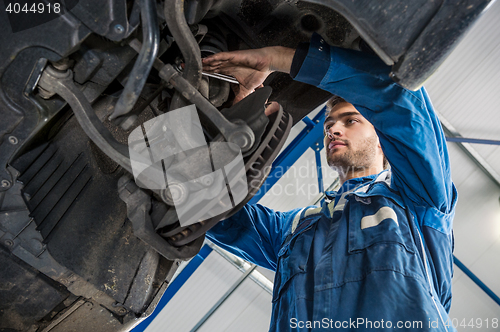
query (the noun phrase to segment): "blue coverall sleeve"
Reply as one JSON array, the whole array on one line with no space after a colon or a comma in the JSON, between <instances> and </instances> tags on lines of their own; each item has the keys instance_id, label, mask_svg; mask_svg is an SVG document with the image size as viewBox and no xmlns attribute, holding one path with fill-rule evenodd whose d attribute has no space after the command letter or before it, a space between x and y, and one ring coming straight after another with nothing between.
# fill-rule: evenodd
<instances>
[{"instance_id":1,"label":"blue coverall sleeve","mask_svg":"<svg viewBox=\"0 0 500 332\"><path fill-rule=\"evenodd\" d=\"M297 209L286 212L278 212L258 204L252 205L247 204L243 208L230 218L221 221L214 227L207 232L207 237L214 243L226 250L250 262L269 269L275 271L277 266L278 254L285 235L290 230L293 219L302 209Z\"/></svg>"},{"instance_id":2,"label":"blue coverall sleeve","mask_svg":"<svg viewBox=\"0 0 500 332\"><path fill-rule=\"evenodd\" d=\"M375 127L385 155L391 165L392 175L392 185L416 205L434 208L445 214L452 213L455 200L455 189L452 183L446 143L441 125L424 88L417 91L412 91L405 89L393 82L389 75L391 68L383 63L378 57L361 52L328 46L319 35L314 35L311 41L308 53L295 79L318 87L341 97L355 106L358 111ZM440 227L448 228L446 224Z\"/></svg>"}]
</instances>

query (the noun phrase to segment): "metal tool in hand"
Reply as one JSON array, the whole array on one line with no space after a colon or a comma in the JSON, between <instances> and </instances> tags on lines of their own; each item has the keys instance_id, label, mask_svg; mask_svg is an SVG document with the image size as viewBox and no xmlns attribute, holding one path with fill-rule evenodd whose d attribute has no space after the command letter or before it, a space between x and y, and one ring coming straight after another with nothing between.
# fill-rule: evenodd
<instances>
[{"instance_id":1,"label":"metal tool in hand","mask_svg":"<svg viewBox=\"0 0 500 332\"><path fill-rule=\"evenodd\" d=\"M234 78L234 77L227 75L216 73L210 73L203 71L202 70L202 75L206 75L205 76L214 78L231 83L238 84L240 83Z\"/></svg>"}]
</instances>

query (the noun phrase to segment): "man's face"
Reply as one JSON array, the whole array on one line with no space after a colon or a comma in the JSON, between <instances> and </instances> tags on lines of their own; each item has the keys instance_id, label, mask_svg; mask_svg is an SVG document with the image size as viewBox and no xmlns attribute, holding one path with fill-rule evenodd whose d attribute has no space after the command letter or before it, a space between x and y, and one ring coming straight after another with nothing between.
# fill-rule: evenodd
<instances>
[{"instance_id":1,"label":"man's face","mask_svg":"<svg viewBox=\"0 0 500 332\"><path fill-rule=\"evenodd\" d=\"M378 137L372 124L367 121L356 109L352 104L344 102L333 107L324 123L326 156L329 166L345 173L356 170L368 170L377 166L383 159Z\"/></svg>"}]
</instances>

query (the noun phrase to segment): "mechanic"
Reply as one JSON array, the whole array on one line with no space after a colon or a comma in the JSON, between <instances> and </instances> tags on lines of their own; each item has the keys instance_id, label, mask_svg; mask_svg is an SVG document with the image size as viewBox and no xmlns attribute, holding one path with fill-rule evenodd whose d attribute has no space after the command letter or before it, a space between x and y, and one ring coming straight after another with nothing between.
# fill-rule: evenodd
<instances>
[{"instance_id":1,"label":"mechanic","mask_svg":"<svg viewBox=\"0 0 500 332\"><path fill-rule=\"evenodd\" d=\"M220 222L206 234L211 241L250 262L276 271L272 303L273 308L270 331L315 330L338 328L352 331L401 329L419 331L452 331L448 318L451 302L452 255L453 247L452 223L457 197L456 189L452 183L445 136L425 90L409 91L394 83L389 76L390 68L374 55L330 46L318 35L314 35L309 44L301 44L297 50L281 47L275 47L215 54L203 60L204 70L233 75L241 83L236 102L259 87L272 71L288 72L296 80L316 86L337 95L328 102L328 115L324 124L326 154L329 165L338 171L342 185L338 192L326 192L327 201L319 208L314 206L285 212L277 212L260 205L247 205L232 217ZM390 169L384 169L384 158L390 163Z\"/></svg>"}]
</instances>

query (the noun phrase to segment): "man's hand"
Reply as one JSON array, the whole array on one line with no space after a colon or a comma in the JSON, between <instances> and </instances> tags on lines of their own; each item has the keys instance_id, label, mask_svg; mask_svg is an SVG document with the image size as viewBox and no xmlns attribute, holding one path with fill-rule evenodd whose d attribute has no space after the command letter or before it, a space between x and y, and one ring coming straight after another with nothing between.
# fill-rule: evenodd
<instances>
[{"instance_id":1,"label":"man's hand","mask_svg":"<svg viewBox=\"0 0 500 332\"><path fill-rule=\"evenodd\" d=\"M223 52L215 54L203 59L203 68L205 71L230 75L236 78L240 84L239 89L235 98L235 103L244 98L263 84L268 75L275 71L285 72L289 73L295 50L288 48L277 46L275 47L268 47L259 49L228 52Z\"/></svg>"}]
</instances>

